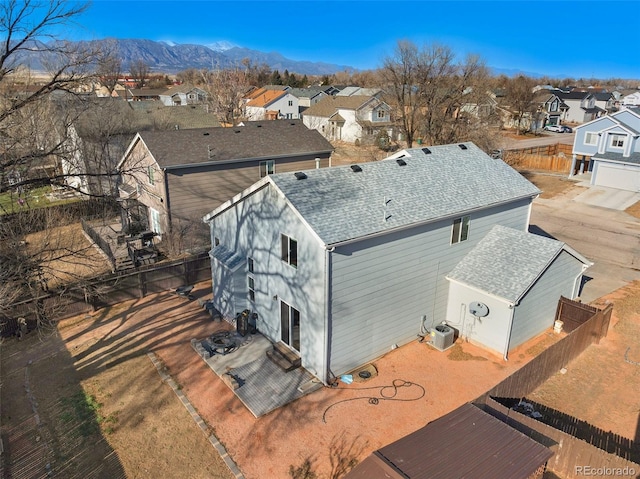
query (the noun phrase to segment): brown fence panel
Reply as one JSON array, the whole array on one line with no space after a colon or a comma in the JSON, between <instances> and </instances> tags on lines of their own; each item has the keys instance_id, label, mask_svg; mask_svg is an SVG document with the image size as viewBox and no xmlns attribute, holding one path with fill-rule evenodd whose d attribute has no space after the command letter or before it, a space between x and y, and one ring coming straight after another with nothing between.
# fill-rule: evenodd
<instances>
[{"instance_id":1,"label":"brown fence panel","mask_svg":"<svg viewBox=\"0 0 640 479\"><path fill-rule=\"evenodd\" d=\"M566 298L561 296L557 307L555 320L561 320L564 324L563 329L568 332L571 332L594 316L599 310L592 306Z\"/></svg>"},{"instance_id":2,"label":"brown fence panel","mask_svg":"<svg viewBox=\"0 0 640 479\"><path fill-rule=\"evenodd\" d=\"M210 259L207 252L194 256L170 262L143 266L135 270L120 272L101 278L97 278L86 284L84 288L72 287L64 291L52 291L38 299L38 301L30 300L14 304L9 312L0 316L0 335L5 337L13 335L18 331L17 318L23 317L27 320L30 329L35 329L38 317L37 311L47 312L50 320L59 320L133 299L141 298L149 294L174 289L183 285L211 280Z\"/></svg>"},{"instance_id":3,"label":"brown fence panel","mask_svg":"<svg viewBox=\"0 0 640 479\"><path fill-rule=\"evenodd\" d=\"M554 456L548 461L548 469L566 479L578 479L586 476L584 467L589 467L591 471L601 468L616 468L634 470L633 477L640 472L640 464L636 463L617 454L609 452L605 449L617 449L610 444L600 443L599 447L511 409L488 397L486 402L481 406L485 411L538 442L548 447L554 452ZM623 443L625 438L621 438Z\"/></svg>"},{"instance_id":4,"label":"brown fence panel","mask_svg":"<svg viewBox=\"0 0 640 479\"><path fill-rule=\"evenodd\" d=\"M482 397L523 397L530 393L560 369L566 366L590 345L599 341L601 337L606 336L608 322L613 306L609 305L604 311L593 307L561 298L558 309L568 311L576 317L586 308L592 308L591 317L576 328L564 338L552 345L528 363L487 392L479 399L482 403Z\"/></svg>"}]
</instances>

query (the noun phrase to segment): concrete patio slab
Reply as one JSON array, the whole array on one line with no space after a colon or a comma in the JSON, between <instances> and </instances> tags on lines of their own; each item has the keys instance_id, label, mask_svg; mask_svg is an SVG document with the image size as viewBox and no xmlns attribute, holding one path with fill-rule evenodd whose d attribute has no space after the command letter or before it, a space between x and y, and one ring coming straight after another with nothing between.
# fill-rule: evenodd
<instances>
[{"instance_id":1,"label":"concrete patio slab","mask_svg":"<svg viewBox=\"0 0 640 479\"><path fill-rule=\"evenodd\" d=\"M215 354L211 356L201 344L206 338L191 340L192 346L214 373L221 377L226 374L230 375L240 387L232 391L256 418L260 417L322 387L321 383L302 367L286 373L266 357L266 352L272 348L272 343L264 335L257 333L243 337L231 331L230 336L236 341L237 347L233 348L227 354Z\"/></svg>"},{"instance_id":2,"label":"concrete patio slab","mask_svg":"<svg viewBox=\"0 0 640 479\"><path fill-rule=\"evenodd\" d=\"M640 193L612 188L588 185L589 189L575 197L574 201L590 205L609 209L613 209L623 211L640 200Z\"/></svg>"}]
</instances>

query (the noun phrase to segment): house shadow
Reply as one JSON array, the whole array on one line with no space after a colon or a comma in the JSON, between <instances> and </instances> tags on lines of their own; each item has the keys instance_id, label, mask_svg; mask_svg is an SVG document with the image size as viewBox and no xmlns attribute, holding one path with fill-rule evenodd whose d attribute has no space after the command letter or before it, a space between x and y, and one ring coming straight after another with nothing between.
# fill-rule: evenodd
<instances>
[{"instance_id":1,"label":"house shadow","mask_svg":"<svg viewBox=\"0 0 640 479\"><path fill-rule=\"evenodd\" d=\"M552 408L526 398L496 398L492 398L501 404L531 417L547 425L588 443L597 448L622 458L640 464L640 444L638 430L640 426L640 417L634 440L609 431L604 430L587 422ZM527 404L524 412L518 405L521 401Z\"/></svg>"},{"instance_id":2,"label":"house shadow","mask_svg":"<svg viewBox=\"0 0 640 479\"><path fill-rule=\"evenodd\" d=\"M530 224L529 227L529 233L535 234L541 236L552 239L556 240L558 239L540 227L534 224Z\"/></svg>"}]
</instances>

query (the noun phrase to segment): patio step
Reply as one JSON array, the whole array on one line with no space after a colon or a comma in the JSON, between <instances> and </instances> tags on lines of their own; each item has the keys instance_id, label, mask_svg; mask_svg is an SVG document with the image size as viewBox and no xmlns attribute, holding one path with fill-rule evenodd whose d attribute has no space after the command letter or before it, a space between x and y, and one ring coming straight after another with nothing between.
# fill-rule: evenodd
<instances>
[{"instance_id":1,"label":"patio step","mask_svg":"<svg viewBox=\"0 0 640 479\"><path fill-rule=\"evenodd\" d=\"M273 349L267 351L266 354L268 358L286 372L294 370L301 366L301 360L300 356L290 349L282 342L278 342L273 345Z\"/></svg>"}]
</instances>

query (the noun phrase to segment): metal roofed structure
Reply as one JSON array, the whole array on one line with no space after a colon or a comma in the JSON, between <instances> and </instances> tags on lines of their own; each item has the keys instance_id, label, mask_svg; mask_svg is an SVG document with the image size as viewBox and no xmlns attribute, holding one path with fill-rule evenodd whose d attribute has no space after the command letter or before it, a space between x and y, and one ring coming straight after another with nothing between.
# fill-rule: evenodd
<instances>
[{"instance_id":1,"label":"metal roofed structure","mask_svg":"<svg viewBox=\"0 0 640 479\"><path fill-rule=\"evenodd\" d=\"M541 477L546 463L553 455L552 451L475 406L468 403L405 437L376 451L345 476L345 479L494 479L498 478L525 479Z\"/></svg>"}]
</instances>

